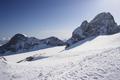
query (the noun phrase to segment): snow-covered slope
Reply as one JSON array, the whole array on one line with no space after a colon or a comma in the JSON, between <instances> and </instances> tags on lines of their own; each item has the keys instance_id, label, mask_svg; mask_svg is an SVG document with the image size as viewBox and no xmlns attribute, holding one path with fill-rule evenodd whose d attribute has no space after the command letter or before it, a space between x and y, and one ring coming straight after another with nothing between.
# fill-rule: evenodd
<instances>
[{"instance_id":1,"label":"snow-covered slope","mask_svg":"<svg viewBox=\"0 0 120 80\"><path fill-rule=\"evenodd\" d=\"M73 48L72 50L80 49L79 50L79 51L82 50L80 51L90 50L101 49L105 49L106 48L107 49L108 48L120 46L120 40L119 42L120 38L120 33L112 35L102 35L97 37L93 39L92 37L92 39L90 38L77 42L79 43L74 44L68 48L66 49L70 49ZM77 48L74 48L75 46Z\"/></svg>"},{"instance_id":2,"label":"snow-covered slope","mask_svg":"<svg viewBox=\"0 0 120 80\"><path fill-rule=\"evenodd\" d=\"M6 56L4 57L8 60L6 62L4 59L0 59L0 79L3 80L120 80L120 33L116 34L107 36L101 36L97 37L93 40L87 42L83 44L79 45L81 43L75 44L78 46L68 50L64 50L65 46L50 48L42 50L30 52L30 55L29 53L10 55L12 56ZM32 57L38 58L31 61L24 61L20 63L14 63L16 62L24 59L30 56L34 56Z\"/></svg>"}]
</instances>

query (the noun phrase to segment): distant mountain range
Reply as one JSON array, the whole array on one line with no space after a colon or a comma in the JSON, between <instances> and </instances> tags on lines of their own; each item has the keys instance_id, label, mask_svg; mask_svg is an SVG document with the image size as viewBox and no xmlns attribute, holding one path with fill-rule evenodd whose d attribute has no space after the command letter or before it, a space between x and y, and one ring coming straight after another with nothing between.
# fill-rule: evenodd
<instances>
[{"instance_id":1,"label":"distant mountain range","mask_svg":"<svg viewBox=\"0 0 120 80\"><path fill-rule=\"evenodd\" d=\"M66 43L61 40L55 37L51 37L44 39L40 40L34 37L27 37L21 34L17 34L13 36L10 40L11 41L7 41L9 42L5 44L0 47L0 51L1 55L6 55L10 54L21 53L31 51L40 50L38 49L43 49L56 46L60 46L65 45L65 44Z\"/></svg>"},{"instance_id":2,"label":"distant mountain range","mask_svg":"<svg viewBox=\"0 0 120 80\"><path fill-rule=\"evenodd\" d=\"M50 47L61 46L66 45L66 49L67 48L76 43L80 41L84 40L88 38L95 37L101 35L109 35L114 34L120 32L120 27L115 21L113 16L109 13L107 13L103 12L103 13L98 14L94 19L89 22L85 20L80 26L73 31L72 36L72 37L65 42L55 37L51 37L44 39L40 40L34 37L27 37L21 34L17 34L10 39L10 41L9 41L5 44L1 46L0 47L0 53L1 55L5 55L19 53L31 51L42 49L48 48Z\"/></svg>"}]
</instances>

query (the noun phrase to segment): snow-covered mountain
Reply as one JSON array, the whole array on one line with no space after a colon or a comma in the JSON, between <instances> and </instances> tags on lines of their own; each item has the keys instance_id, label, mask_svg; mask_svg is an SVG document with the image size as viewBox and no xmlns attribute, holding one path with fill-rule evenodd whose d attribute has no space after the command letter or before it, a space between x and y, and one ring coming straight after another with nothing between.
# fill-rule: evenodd
<instances>
[{"instance_id":1,"label":"snow-covered mountain","mask_svg":"<svg viewBox=\"0 0 120 80\"><path fill-rule=\"evenodd\" d=\"M120 80L120 26L117 25L114 20L113 16L109 13L100 13L90 22L84 21L81 26L76 29L73 33L72 38L70 38L67 42L70 46L66 49L65 50L66 45L64 45L65 43L57 38L53 37L48 38L46 39L40 40L33 37L27 37L21 34L17 34L6 44L1 47L0 46L1 53L6 52L6 54L10 52L25 52L26 53L10 55L2 56L0 58L0 80ZM26 50L30 51L31 52L26 52ZM45 48L45 49L41 49L41 48ZM33 51L36 50L37 48L37 51Z\"/></svg>"},{"instance_id":2,"label":"snow-covered mountain","mask_svg":"<svg viewBox=\"0 0 120 80\"><path fill-rule=\"evenodd\" d=\"M69 50L64 50L65 46L50 48L42 50L36 51L20 54L5 56L5 57L0 59L0 79L5 80L49 80L120 80L120 37L120 33L117 33L119 34L101 36L97 37L94 39L85 43L80 46L78 46ZM32 56L33 58L34 59L30 62L25 60L28 56L29 57ZM22 62L18 63L15 62L22 61L20 60L24 60Z\"/></svg>"},{"instance_id":3,"label":"snow-covered mountain","mask_svg":"<svg viewBox=\"0 0 120 80\"><path fill-rule=\"evenodd\" d=\"M73 31L72 36L67 42L68 45L66 46L68 47L73 44L79 41L86 39L86 38L95 37L99 35L109 35L114 34L120 32L120 26L118 26L113 17L110 13L106 13L105 12L98 14L93 20L89 22L85 21L81 24L81 26L77 28Z\"/></svg>"},{"instance_id":4,"label":"snow-covered mountain","mask_svg":"<svg viewBox=\"0 0 120 80\"><path fill-rule=\"evenodd\" d=\"M31 51L47 48L57 46L61 46L65 44L64 42L55 37L51 37L44 39L40 40L36 38L32 37L27 37L21 34L15 34L17 35L13 36L9 42L5 44L0 47L0 54L6 55L9 54L18 53Z\"/></svg>"}]
</instances>

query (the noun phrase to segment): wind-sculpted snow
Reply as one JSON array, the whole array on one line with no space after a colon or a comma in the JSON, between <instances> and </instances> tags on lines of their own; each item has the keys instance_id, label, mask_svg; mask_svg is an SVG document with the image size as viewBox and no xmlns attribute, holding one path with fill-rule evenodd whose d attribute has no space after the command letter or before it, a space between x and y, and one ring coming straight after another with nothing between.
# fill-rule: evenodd
<instances>
[{"instance_id":1,"label":"wind-sculpted snow","mask_svg":"<svg viewBox=\"0 0 120 80\"><path fill-rule=\"evenodd\" d=\"M120 61L119 57L120 57L119 51L120 53L120 48L116 48L116 49L109 50L96 55L86 57L84 60L79 62L80 63L74 64L73 63L73 67L67 70L67 71L60 75L57 75L56 80L66 80L64 79L69 80L115 80L113 79L118 80L120 79L119 73L120 73Z\"/></svg>"},{"instance_id":2,"label":"wind-sculpted snow","mask_svg":"<svg viewBox=\"0 0 120 80\"><path fill-rule=\"evenodd\" d=\"M120 75L120 47L116 48L110 49L101 51L103 52L95 51L93 52L97 54L95 54L88 56L87 55L84 59L78 58L81 56L80 54L76 56L71 56L75 58L70 58L68 57L68 59L73 59L67 62L66 61L60 64L53 65L51 65L56 63L43 64L45 65L30 63L26 63L20 64L12 63L8 62L6 63L2 61L0 63L0 79L5 80L119 80L120 78L119 73ZM66 58L62 58L65 60L67 59L67 56ZM59 59L59 61L63 61L64 60ZM59 63L61 62L57 62Z\"/></svg>"}]
</instances>

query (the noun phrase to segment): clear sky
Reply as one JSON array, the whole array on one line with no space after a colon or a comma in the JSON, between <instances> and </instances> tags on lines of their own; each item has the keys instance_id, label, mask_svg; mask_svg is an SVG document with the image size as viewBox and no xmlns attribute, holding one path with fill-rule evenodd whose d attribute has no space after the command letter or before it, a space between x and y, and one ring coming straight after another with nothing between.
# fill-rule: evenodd
<instances>
[{"instance_id":1,"label":"clear sky","mask_svg":"<svg viewBox=\"0 0 120 80\"><path fill-rule=\"evenodd\" d=\"M99 13L104 12L111 12L111 13L115 18L116 21L119 25L120 21L120 0L0 0L0 38L10 37L17 33L20 33L25 34L29 36L33 36L42 39L40 38L45 38L51 36L56 36L61 39L66 39L70 37L72 33L72 31L80 25L82 21L86 20L90 21L93 18Z\"/></svg>"}]
</instances>

